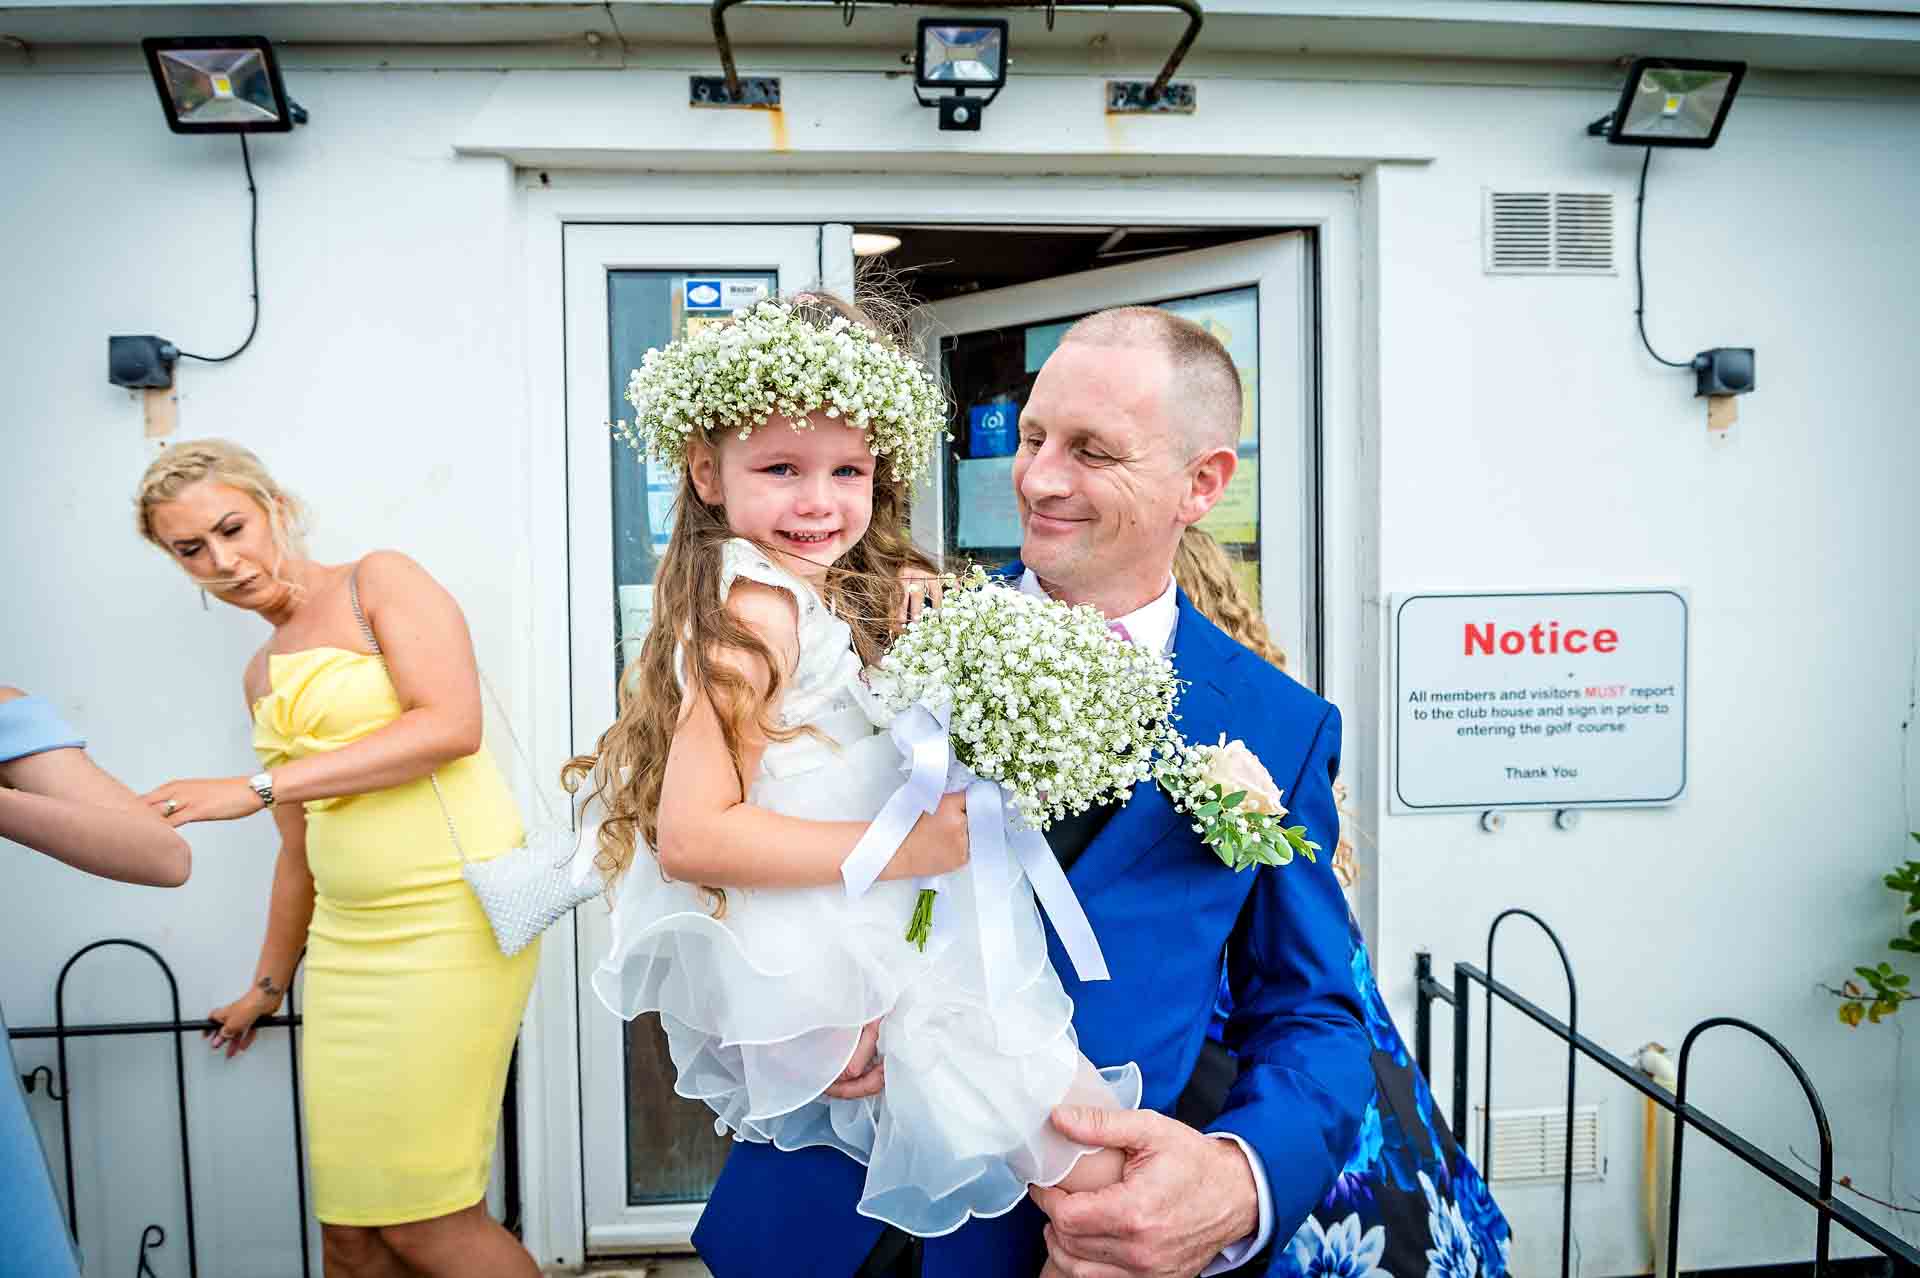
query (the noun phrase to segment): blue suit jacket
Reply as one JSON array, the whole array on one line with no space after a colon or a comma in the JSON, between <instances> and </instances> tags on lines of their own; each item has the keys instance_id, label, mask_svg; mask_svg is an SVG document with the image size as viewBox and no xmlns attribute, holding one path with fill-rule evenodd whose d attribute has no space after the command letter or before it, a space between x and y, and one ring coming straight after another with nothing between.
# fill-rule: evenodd
<instances>
[{"instance_id":1,"label":"blue suit jacket","mask_svg":"<svg viewBox=\"0 0 1920 1278\"><path fill-rule=\"evenodd\" d=\"M1318 861L1238 873L1228 871L1152 784L1141 784L1082 853L1068 875L1102 943L1112 980L1082 984L1049 929L1053 964L1073 1000L1081 1050L1097 1065L1140 1064L1146 1108L1170 1110L1193 1071L1213 1011L1224 950L1234 1006L1224 1036L1243 1066L1213 1129L1242 1137L1262 1157L1274 1211L1273 1242L1283 1246L1342 1171L1375 1088L1363 1003L1352 972L1347 905L1330 867L1338 830L1331 785L1338 768L1341 723L1336 709L1233 641L1193 608L1181 592L1172 661L1185 686L1175 713L1188 741L1242 738L1284 788L1283 801L1325 851ZM694 1245L716 1278L754 1278L775 1271L793 1278L851 1278L877 1240L883 1225L855 1212L865 1169L839 1152L817 1147L786 1153L766 1144L736 1143L694 1233ZM1043 1215L1027 1200L1012 1211L925 1242L923 1278L1035 1275L1044 1261ZM1266 1254L1248 1272L1265 1272Z\"/></svg>"}]
</instances>

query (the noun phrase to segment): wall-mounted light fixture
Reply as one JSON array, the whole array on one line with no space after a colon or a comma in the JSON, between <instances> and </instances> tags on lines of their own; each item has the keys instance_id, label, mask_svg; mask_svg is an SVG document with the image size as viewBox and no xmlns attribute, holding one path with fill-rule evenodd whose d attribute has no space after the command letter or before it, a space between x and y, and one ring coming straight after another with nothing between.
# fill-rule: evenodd
<instances>
[{"instance_id":1,"label":"wall-mounted light fixture","mask_svg":"<svg viewBox=\"0 0 1920 1278\"><path fill-rule=\"evenodd\" d=\"M238 134L250 199L250 263L252 283L252 321L245 339L231 352L213 358L180 349L172 342L154 335L109 337L109 383L133 389L171 389L175 362L182 358L209 363L229 362L249 347L259 328L258 199L247 141L248 133L287 132L308 121L308 113L288 96L269 40L258 36L222 37L148 37L141 43L169 129L180 134Z\"/></svg>"},{"instance_id":2,"label":"wall-mounted light fixture","mask_svg":"<svg viewBox=\"0 0 1920 1278\"><path fill-rule=\"evenodd\" d=\"M1688 361L1671 361L1659 355L1647 336L1645 320L1645 286L1642 248L1647 178L1654 147L1710 148L1716 143L1747 66L1742 62L1674 58L1638 58L1632 63L1614 111L1587 126L1588 136L1604 137L1610 144L1646 147L1638 185L1634 250L1637 329L1647 353L1664 366L1691 370L1696 376L1696 396L1709 398L1709 428L1722 438L1737 416L1733 397L1750 392L1755 386L1755 351L1751 348L1718 347L1703 351Z\"/></svg>"},{"instance_id":3,"label":"wall-mounted light fixture","mask_svg":"<svg viewBox=\"0 0 1920 1278\"><path fill-rule=\"evenodd\" d=\"M915 95L921 106L939 109L939 128L944 131L978 131L984 111L1005 87L1007 68L1008 22L1002 19L923 18L918 21L915 58ZM951 90L947 95L930 100L920 95L920 89ZM989 91L984 98L969 97L968 89Z\"/></svg>"},{"instance_id":4,"label":"wall-mounted light fixture","mask_svg":"<svg viewBox=\"0 0 1920 1278\"><path fill-rule=\"evenodd\" d=\"M1006 83L1008 22L996 19L936 18L918 22L916 48L900 58L915 67L915 96L924 106L939 107L942 130L978 130L982 111ZM1195 108L1194 85L1172 82L1172 77L1201 30L1204 19L1200 0L1047 0L1044 11L1048 31L1052 31L1058 8L1077 7L1107 10L1140 8L1173 9L1186 15L1187 27L1153 81L1107 81L1104 107L1108 115L1154 112L1192 113ZM710 19L723 75L690 78L689 106L779 109L782 90L777 76L742 77L739 72L726 22L727 11L745 0L710 0ZM883 0L890 4L938 6L969 10L1028 8L1027 0ZM851 26L860 0L837 0L844 25ZM932 101L919 96L921 88L952 91ZM969 96L973 89L990 90L985 98Z\"/></svg>"},{"instance_id":5,"label":"wall-mounted light fixture","mask_svg":"<svg viewBox=\"0 0 1920 1278\"><path fill-rule=\"evenodd\" d=\"M1613 145L1707 148L1714 146L1747 68L1744 62L1665 58L1640 58L1633 62L1614 111L1588 125L1588 135L1605 137Z\"/></svg>"},{"instance_id":6,"label":"wall-mounted light fixture","mask_svg":"<svg viewBox=\"0 0 1920 1278\"><path fill-rule=\"evenodd\" d=\"M142 47L170 129L178 133L286 132L306 121L306 111L288 98L270 41L258 36L224 37L151 37L142 40Z\"/></svg>"}]
</instances>

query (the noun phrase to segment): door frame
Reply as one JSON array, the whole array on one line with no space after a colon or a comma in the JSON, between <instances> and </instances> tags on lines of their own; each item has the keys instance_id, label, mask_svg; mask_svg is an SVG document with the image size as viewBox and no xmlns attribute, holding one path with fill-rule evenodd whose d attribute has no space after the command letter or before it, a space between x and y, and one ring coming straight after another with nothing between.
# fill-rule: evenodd
<instances>
[{"instance_id":1,"label":"door frame","mask_svg":"<svg viewBox=\"0 0 1920 1278\"><path fill-rule=\"evenodd\" d=\"M1356 177L1189 175L1169 179L1079 175L814 173L732 174L515 174L525 233L515 270L523 281L527 395L522 449L524 558L515 568L515 615L522 623L511 703L541 765L564 758L573 741L571 651L568 620L567 369L563 228L576 223L648 225L811 224L844 229L847 224L1116 225L1285 226L1314 231L1313 274L1319 357L1315 390L1320 420L1318 553L1324 594L1319 614L1324 695L1348 708L1346 757L1354 783L1354 811L1372 812L1383 747L1379 718L1383 618L1376 584L1379 487L1377 439L1377 254L1362 249L1378 237L1366 210L1378 207L1381 170L1369 169ZM585 1257L585 1173L582 1156L581 1023L590 1011L579 1002L576 924L568 917L549 931L522 1035L519 1096L525 1241L541 1264L580 1264ZM1363 926L1374 923L1363 897Z\"/></svg>"}]
</instances>

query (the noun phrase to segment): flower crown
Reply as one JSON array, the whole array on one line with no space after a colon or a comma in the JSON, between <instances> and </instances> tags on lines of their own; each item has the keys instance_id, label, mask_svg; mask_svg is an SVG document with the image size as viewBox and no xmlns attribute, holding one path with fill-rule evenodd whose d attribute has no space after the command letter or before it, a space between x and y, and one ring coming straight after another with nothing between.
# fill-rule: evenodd
<instances>
[{"instance_id":1,"label":"flower crown","mask_svg":"<svg viewBox=\"0 0 1920 1278\"><path fill-rule=\"evenodd\" d=\"M947 434L948 406L943 393L926 367L866 328L836 315L824 329L801 315L792 303L765 301L735 313L732 320L647 352L641 367L632 371L626 397L637 413L634 421L616 423L615 430L637 451L675 468L684 465L688 437L719 429L736 430L743 440L770 415L781 414L799 423L817 411L865 431L871 454L889 459L898 478L909 485L919 479Z\"/></svg>"}]
</instances>

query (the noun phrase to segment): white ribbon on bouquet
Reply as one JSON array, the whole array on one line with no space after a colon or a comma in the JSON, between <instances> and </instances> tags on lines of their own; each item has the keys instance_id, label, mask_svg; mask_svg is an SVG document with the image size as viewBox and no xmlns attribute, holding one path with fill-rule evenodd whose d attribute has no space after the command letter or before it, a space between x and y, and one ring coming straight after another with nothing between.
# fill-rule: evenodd
<instances>
[{"instance_id":1,"label":"white ribbon on bouquet","mask_svg":"<svg viewBox=\"0 0 1920 1278\"><path fill-rule=\"evenodd\" d=\"M967 873L971 875L989 991L999 989L995 969L1011 959L1014 949L1011 909L1015 864L1024 871L1081 981L1109 980L1109 971L1093 929L1064 872L1041 832L1021 824L1000 783L980 778L953 755L948 723L950 710L917 703L895 716L888 732L905 757L909 777L889 799L840 867L848 895L860 897L877 879L922 814L933 812L945 793L965 790L969 841ZM946 925L942 896L935 897L933 926L936 930ZM936 886L935 878L916 881L922 889Z\"/></svg>"}]
</instances>

